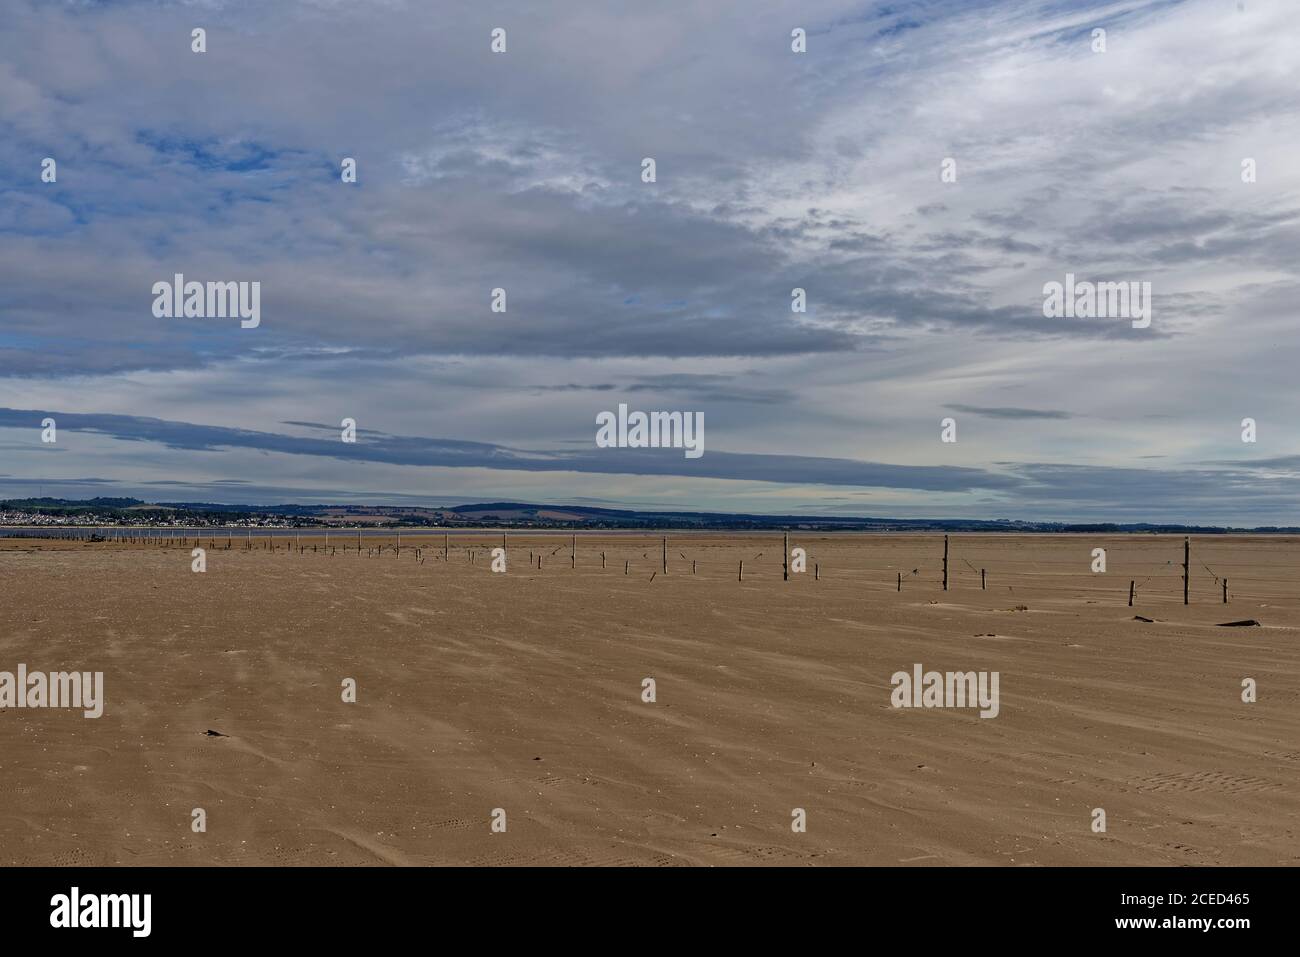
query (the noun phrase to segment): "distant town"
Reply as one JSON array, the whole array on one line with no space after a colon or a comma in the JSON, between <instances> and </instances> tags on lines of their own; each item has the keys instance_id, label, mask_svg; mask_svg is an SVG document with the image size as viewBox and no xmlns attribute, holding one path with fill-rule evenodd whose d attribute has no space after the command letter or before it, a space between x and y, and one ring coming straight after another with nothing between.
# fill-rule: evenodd
<instances>
[{"instance_id":1,"label":"distant town","mask_svg":"<svg viewBox=\"0 0 1300 957\"><path fill-rule=\"evenodd\" d=\"M1227 533L1300 534L1300 527L1274 527L1240 528L1138 523L1078 523L964 519L894 519L859 517L656 511L499 502L440 507L423 507L289 504L256 506L209 503L150 503L132 498L98 498L74 500L41 497L0 501L0 528L169 528L321 528L344 527L401 528L638 529L753 530L792 529L832 531L943 531L1041 533L1076 532L1154 534L1223 534Z\"/></svg>"}]
</instances>

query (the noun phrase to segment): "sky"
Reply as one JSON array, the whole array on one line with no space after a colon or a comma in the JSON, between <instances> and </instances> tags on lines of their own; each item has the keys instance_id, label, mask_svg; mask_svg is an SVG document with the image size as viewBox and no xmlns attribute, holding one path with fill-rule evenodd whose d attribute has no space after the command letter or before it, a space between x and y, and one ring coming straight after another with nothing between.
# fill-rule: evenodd
<instances>
[{"instance_id":1,"label":"sky","mask_svg":"<svg viewBox=\"0 0 1300 957\"><path fill-rule=\"evenodd\" d=\"M1021 0L608 2L5 0L0 43L0 497L126 495L157 501L437 504L500 501L787 514L1299 525L1300 23L1293 0ZM702 415L705 451L598 447L596 417L619 407ZM180 273L188 280L259 282L261 320L155 316L153 286ZM1089 282L1150 283L1151 321L1044 315L1045 285L1070 275ZM492 290L506 290L506 312L491 311ZM792 311L793 289L805 289L807 312ZM341 440L345 418L357 422L356 442Z\"/></svg>"}]
</instances>

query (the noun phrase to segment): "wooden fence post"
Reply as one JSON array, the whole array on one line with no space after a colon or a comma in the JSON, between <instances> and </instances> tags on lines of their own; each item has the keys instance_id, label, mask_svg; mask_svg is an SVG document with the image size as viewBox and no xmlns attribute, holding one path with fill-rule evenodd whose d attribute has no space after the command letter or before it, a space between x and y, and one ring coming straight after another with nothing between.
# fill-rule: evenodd
<instances>
[{"instance_id":1,"label":"wooden fence post","mask_svg":"<svg viewBox=\"0 0 1300 957\"><path fill-rule=\"evenodd\" d=\"M948 591L948 573L949 551L949 538L945 534L944 539L943 572L943 590Z\"/></svg>"}]
</instances>

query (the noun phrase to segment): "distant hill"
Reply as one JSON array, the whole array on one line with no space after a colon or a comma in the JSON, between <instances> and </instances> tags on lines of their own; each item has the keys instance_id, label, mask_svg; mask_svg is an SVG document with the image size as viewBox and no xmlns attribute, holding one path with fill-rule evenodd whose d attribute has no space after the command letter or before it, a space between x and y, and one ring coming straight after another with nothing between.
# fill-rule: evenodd
<instances>
[{"instance_id":1,"label":"distant hill","mask_svg":"<svg viewBox=\"0 0 1300 957\"><path fill-rule=\"evenodd\" d=\"M444 507L370 506L323 504L236 505L193 502L150 503L132 498L99 498L72 500L43 497L0 501L0 524L151 525L228 525L424 527L582 528L605 529L804 529L876 531L929 531L1217 534L1236 532L1300 534L1298 527L1243 528L1144 523L1076 523L966 519L890 519L886 518L640 510L509 502L491 502Z\"/></svg>"}]
</instances>

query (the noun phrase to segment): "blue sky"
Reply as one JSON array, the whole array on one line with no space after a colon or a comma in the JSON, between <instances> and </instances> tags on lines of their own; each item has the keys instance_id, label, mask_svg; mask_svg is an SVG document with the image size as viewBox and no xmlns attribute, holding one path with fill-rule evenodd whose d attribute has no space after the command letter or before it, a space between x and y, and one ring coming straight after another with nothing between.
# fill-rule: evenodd
<instances>
[{"instance_id":1,"label":"blue sky","mask_svg":"<svg viewBox=\"0 0 1300 957\"><path fill-rule=\"evenodd\" d=\"M502 499L761 512L1296 524L1299 402L1294 385L1300 198L1296 17L1283 0L952 3L747 2L626 4L355 1L68 3L11 0L0 40L0 496L126 494L155 499L440 502ZM704 414L705 456L595 446L595 416L618 405ZM153 317L151 286L180 272L190 279L260 281L262 324ZM1152 282L1153 322L1043 318L1042 286L1070 272L1094 280ZM362 429L355 446L337 440L345 417ZM60 423L56 445L39 441L44 416ZM808 312L790 312L791 288L807 289ZM489 52L492 28L507 29L507 53ZM342 158L357 159L358 183L340 182ZM790 52L792 28L808 31L808 53ZM190 52L192 28L207 30L207 53ZM940 442L942 418L957 420L957 443ZM57 159L58 182L41 182L42 158ZM1258 421L1258 442L1240 441L1244 417ZM495 287L508 291L506 314L488 308ZM657 160L657 183L640 181L645 156ZM943 159L956 160L957 182L940 181ZM1255 160L1257 182L1242 182L1242 159ZM1092 50L1095 28L1107 30L1105 53Z\"/></svg>"}]
</instances>

